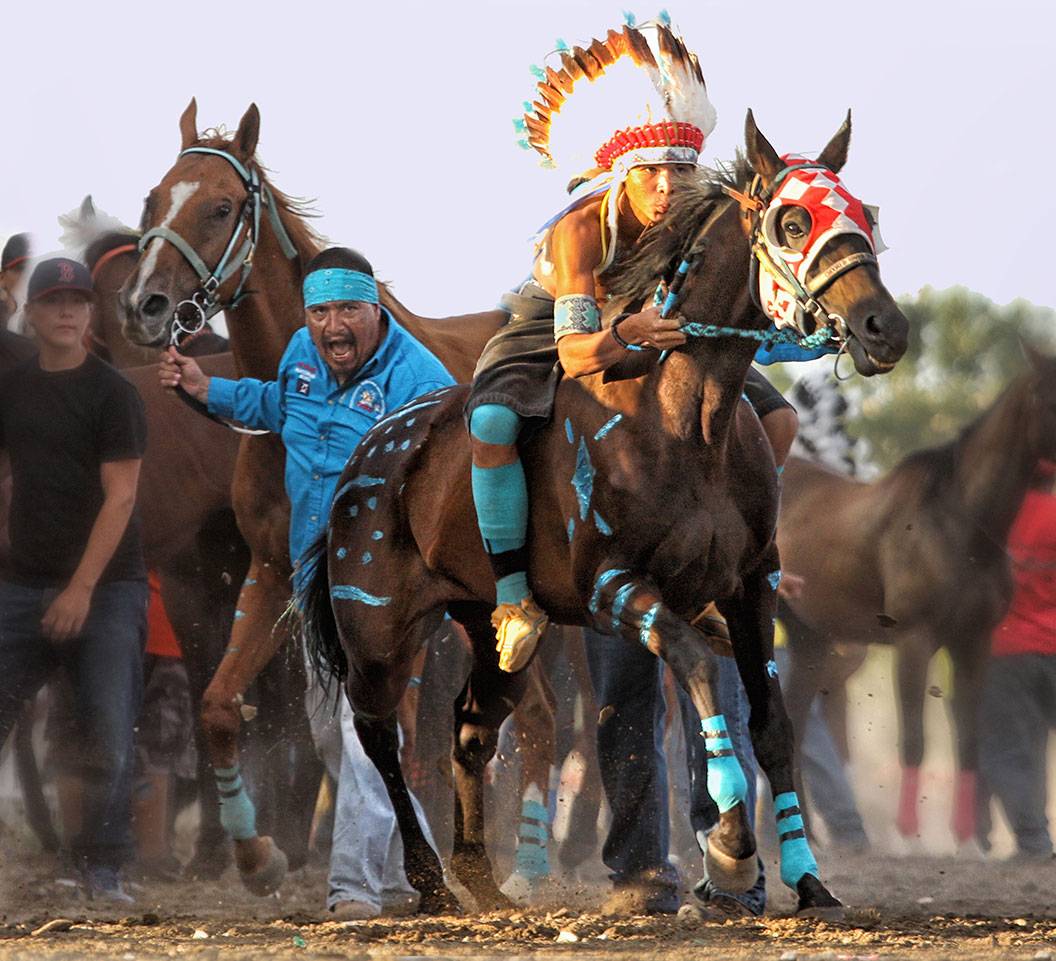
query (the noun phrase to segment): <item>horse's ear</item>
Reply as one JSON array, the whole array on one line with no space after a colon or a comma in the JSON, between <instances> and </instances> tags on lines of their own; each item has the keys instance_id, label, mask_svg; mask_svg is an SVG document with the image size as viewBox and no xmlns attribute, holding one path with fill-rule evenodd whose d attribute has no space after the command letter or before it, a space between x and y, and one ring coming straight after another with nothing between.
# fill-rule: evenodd
<instances>
[{"instance_id":1,"label":"horse's ear","mask_svg":"<svg viewBox=\"0 0 1056 961\"><path fill-rule=\"evenodd\" d=\"M196 99L192 97L191 101L180 118L179 125L181 136L181 150L185 150L198 141L197 118L197 108Z\"/></svg>"},{"instance_id":2,"label":"horse's ear","mask_svg":"<svg viewBox=\"0 0 1056 961\"><path fill-rule=\"evenodd\" d=\"M849 109L845 120L837 132L817 158L817 162L827 167L834 173L838 173L845 164L847 160L851 131L851 113Z\"/></svg>"},{"instance_id":3,"label":"horse's ear","mask_svg":"<svg viewBox=\"0 0 1056 961\"><path fill-rule=\"evenodd\" d=\"M753 171L769 183L777 174L784 165L776 151L766 138L762 135L755 123L753 112L750 108L747 113L745 124L745 138L748 161Z\"/></svg>"},{"instance_id":4,"label":"horse's ear","mask_svg":"<svg viewBox=\"0 0 1056 961\"><path fill-rule=\"evenodd\" d=\"M233 141L236 152L245 160L252 158L255 153L259 136L260 118L259 108L252 102L241 120Z\"/></svg>"},{"instance_id":5,"label":"horse's ear","mask_svg":"<svg viewBox=\"0 0 1056 961\"><path fill-rule=\"evenodd\" d=\"M79 213L81 221L88 221L94 219L97 215L96 210L92 196L89 194L84 197L80 206Z\"/></svg>"}]
</instances>

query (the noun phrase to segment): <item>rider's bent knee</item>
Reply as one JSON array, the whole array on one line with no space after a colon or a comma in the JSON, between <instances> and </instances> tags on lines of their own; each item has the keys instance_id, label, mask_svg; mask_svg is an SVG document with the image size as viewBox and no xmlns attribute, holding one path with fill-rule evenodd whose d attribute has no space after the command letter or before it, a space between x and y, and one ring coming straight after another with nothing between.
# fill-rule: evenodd
<instances>
[{"instance_id":1,"label":"rider's bent knee","mask_svg":"<svg viewBox=\"0 0 1056 961\"><path fill-rule=\"evenodd\" d=\"M485 404L478 407L472 412L470 422L470 432L474 438L488 444L510 446L516 443L521 424L521 418L512 410L499 404Z\"/></svg>"}]
</instances>

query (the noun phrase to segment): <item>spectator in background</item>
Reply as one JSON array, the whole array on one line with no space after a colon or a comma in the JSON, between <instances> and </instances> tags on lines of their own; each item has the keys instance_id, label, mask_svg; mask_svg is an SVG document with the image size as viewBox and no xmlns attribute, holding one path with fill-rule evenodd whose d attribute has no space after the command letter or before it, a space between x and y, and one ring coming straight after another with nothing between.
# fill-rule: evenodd
<instances>
[{"instance_id":1,"label":"spectator in background","mask_svg":"<svg viewBox=\"0 0 1056 961\"><path fill-rule=\"evenodd\" d=\"M0 329L7 329L9 320L16 315L21 305L18 300L21 285L25 270L28 266L32 254L30 236L24 232L10 236L0 253Z\"/></svg>"},{"instance_id":2,"label":"spectator in background","mask_svg":"<svg viewBox=\"0 0 1056 961\"><path fill-rule=\"evenodd\" d=\"M38 354L0 374L0 446L9 453L13 480L10 533L12 562L0 589L0 742L4 741L24 704L61 665L67 669L75 692L81 739L83 786L80 831L71 846L89 896L130 901L117 872L134 852L130 826L133 729L140 709L147 605L147 584L134 508L140 464L146 445L146 422L141 400L131 384L106 363L86 352L83 343L94 299L90 274L83 265L63 257L40 262L29 281L26 316L38 343Z\"/></svg>"},{"instance_id":3,"label":"spectator in background","mask_svg":"<svg viewBox=\"0 0 1056 961\"><path fill-rule=\"evenodd\" d=\"M983 695L980 730L980 765L987 787L1002 805L1016 841L1017 857L1051 859L1054 849L1046 817L1046 756L1049 733L1056 728L1056 464L1041 462L1008 539L1016 587L1008 614L995 630L992 641L992 656Z\"/></svg>"}]
</instances>

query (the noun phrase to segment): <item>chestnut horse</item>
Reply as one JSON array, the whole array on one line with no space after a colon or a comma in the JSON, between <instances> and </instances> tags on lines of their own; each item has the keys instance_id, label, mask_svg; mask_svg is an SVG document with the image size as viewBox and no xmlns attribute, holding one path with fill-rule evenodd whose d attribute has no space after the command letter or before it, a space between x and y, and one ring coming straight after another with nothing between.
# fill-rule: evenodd
<instances>
[{"instance_id":1,"label":"chestnut horse","mask_svg":"<svg viewBox=\"0 0 1056 961\"><path fill-rule=\"evenodd\" d=\"M876 483L864 484L818 464L791 457L785 469L777 541L786 568L805 578L802 595L782 601L782 616L794 665L785 692L795 731L802 731L810 704L819 689L825 659L837 641L885 643L896 647L903 772L897 826L905 838L916 837L919 770L924 751L923 711L928 661L941 646L950 653L954 674L952 706L959 765L952 826L960 843L974 837L980 691L988 659L991 633L1009 607L1013 581L1005 542L1039 458L1056 458L1056 360L1028 349L1030 365L988 410L950 443L911 454Z\"/></svg>"},{"instance_id":2,"label":"chestnut horse","mask_svg":"<svg viewBox=\"0 0 1056 961\"><path fill-rule=\"evenodd\" d=\"M520 441L533 509L528 529L529 576L534 595L556 623L599 626L664 658L704 719L709 719L709 788L723 813L708 843L709 876L722 888L746 891L756 877L756 846L744 808L745 786L721 726L714 653L691 623L713 599L727 620L740 672L750 701L753 748L776 796L783 800L782 879L797 893L802 913L829 913L842 908L822 884L799 823L794 798L791 732L773 665L773 622L776 611L778 482L774 459L757 418L742 398L745 376L769 322L753 300L748 279L761 215L788 167L757 129L750 111L746 125L747 157L731 174L678 188L662 225L649 231L613 283L613 294L639 304L681 265L690 272L681 313L689 319L687 343L659 362L653 350L634 354L624 370L560 380L552 421ZM399 766L394 714L425 632L445 611L462 624L473 641L474 659L468 680L455 704L453 761L456 795L453 872L483 910L509 904L496 885L484 845L483 770L496 748L497 729L526 689L527 671L508 674L498 668L493 625L494 579L480 540L470 485L470 447L463 417L468 390L454 386L425 396L389 415L368 433L346 466L303 601L310 649L326 670L343 677L363 746L383 775L400 823L408 878L421 895L420 911L444 912L457 906L413 811ZM820 295L860 373L889 369L905 351L908 327L858 235L843 234L827 242L814 269L840 275ZM803 249L812 224L805 207L789 206L779 210L780 229L790 247ZM843 167L850 138L849 118L817 161L833 172ZM849 256L858 267L839 274Z\"/></svg>"},{"instance_id":3,"label":"chestnut horse","mask_svg":"<svg viewBox=\"0 0 1056 961\"><path fill-rule=\"evenodd\" d=\"M256 104L249 107L232 138L198 135L196 102L192 100L179 122L182 144L179 159L148 196L141 227L147 232L164 229L166 238L176 236L205 264L223 265L226 249L244 236L253 238L244 266L232 260L235 271L205 292L204 279L181 248L159 235L152 236L118 296L126 337L138 344L162 349L170 342L176 316L181 329L203 318L213 304L223 306L231 340L236 376L272 379L289 338L303 323L301 280L307 263L323 244L306 221L306 209L272 187L255 158L260 119ZM285 455L280 438L269 435L243 439L234 473L232 499L239 526L251 551L250 567L241 590L228 648L202 700L202 718L213 768L230 769L237 765L243 693L284 642L288 630L280 622L289 602L292 567L288 551L289 504L284 487ZM429 347L457 380L469 380L482 348L507 316L500 310L433 320L415 316L382 287L382 303L402 326ZM270 838L255 835L236 839L236 858L245 886L262 895L275 890L285 875L285 860ZM252 227L254 204L260 226Z\"/></svg>"}]
</instances>

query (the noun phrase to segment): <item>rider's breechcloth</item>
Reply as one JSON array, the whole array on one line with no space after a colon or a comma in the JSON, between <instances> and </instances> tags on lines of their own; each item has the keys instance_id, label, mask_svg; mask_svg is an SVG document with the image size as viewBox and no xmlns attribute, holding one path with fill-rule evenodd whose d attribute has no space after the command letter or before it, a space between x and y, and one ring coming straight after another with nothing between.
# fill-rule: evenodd
<instances>
[{"instance_id":1,"label":"rider's breechcloth","mask_svg":"<svg viewBox=\"0 0 1056 961\"><path fill-rule=\"evenodd\" d=\"M551 416L558 383L562 374L554 332L554 298L534 280L528 280L517 291L504 294L500 303L510 314L509 320L488 342L477 364L466 410L467 425L472 411L483 404L497 404L508 408L527 420L546 421Z\"/></svg>"}]
</instances>

